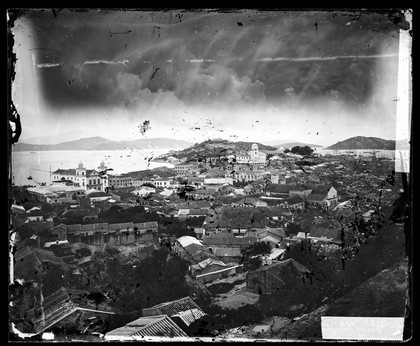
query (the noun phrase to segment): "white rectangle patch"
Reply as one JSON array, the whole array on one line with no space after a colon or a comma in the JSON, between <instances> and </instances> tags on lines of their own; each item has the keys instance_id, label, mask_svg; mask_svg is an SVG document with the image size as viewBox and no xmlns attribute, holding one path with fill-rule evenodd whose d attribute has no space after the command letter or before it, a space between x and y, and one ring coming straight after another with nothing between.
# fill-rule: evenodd
<instances>
[{"instance_id":1,"label":"white rectangle patch","mask_svg":"<svg viewBox=\"0 0 420 346\"><path fill-rule=\"evenodd\" d=\"M321 316L322 339L343 340L390 340L403 341L404 317L343 317Z\"/></svg>"}]
</instances>

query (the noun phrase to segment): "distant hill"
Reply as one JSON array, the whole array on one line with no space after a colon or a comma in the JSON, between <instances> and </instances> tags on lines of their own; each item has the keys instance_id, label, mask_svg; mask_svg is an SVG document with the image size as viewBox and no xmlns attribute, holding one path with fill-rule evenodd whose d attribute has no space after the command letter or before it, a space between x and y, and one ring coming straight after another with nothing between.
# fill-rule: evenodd
<instances>
[{"instance_id":1,"label":"distant hill","mask_svg":"<svg viewBox=\"0 0 420 346\"><path fill-rule=\"evenodd\" d=\"M289 139L290 140L272 140L264 141L262 142L266 145L272 146L278 148L282 148L280 147L287 148L291 148L294 146L308 146L312 148L320 147L324 147L323 146L315 144L310 144L299 142L298 141Z\"/></svg>"},{"instance_id":2,"label":"distant hill","mask_svg":"<svg viewBox=\"0 0 420 346\"><path fill-rule=\"evenodd\" d=\"M395 150L395 140L387 140L375 137L370 137L356 136L358 137L353 137L337 143L326 148L326 149L337 150L351 150L366 149L389 150Z\"/></svg>"},{"instance_id":3,"label":"distant hill","mask_svg":"<svg viewBox=\"0 0 420 346\"><path fill-rule=\"evenodd\" d=\"M166 159L171 156L175 157L180 159L185 157L189 160L194 160L206 157L219 156L223 156L230 155L238 153L242 151L248 151L251 149L251 145L255 143L257 144L260 150L276 150L277 148L259 143L253 142L232 142L227 140L217 139L212 140L207 140L203 142L194 144L194 145L183 150L162 155L157 159Z\"/></svg>"},{"instance_id":4,"label":"distant hill","mask_svg":"<svg viewBox=\"0 0 420 346\"><path fill-rule=\"evenodd\" d=\"M131 150L136 149L167 149L165 148L182 149L191 145L191 143L186 141L166 138L160 138L142 139L127 141L114 141L99 137L91 137L72 141L55 144L41 144L39 145L23 143L17 143L12 150L17 151L37 151L60 150L122 150L127 149Z\"/></svg>"},{"instance_id":5,"label":"distant hill","mask_svg":"<svg viewBox=\"0 0 420 346\"><path fill-rule=\"evenodd\" d=\"M314 144L310 144L299 142L288 142L290 143L285 143L281 144L273 145L274 147L279 148L283 147L284 148L288 148L290 149L296 146L308 146L312 148L315 148L322 147L322 146Z\"/></svg>"}]
</instances>

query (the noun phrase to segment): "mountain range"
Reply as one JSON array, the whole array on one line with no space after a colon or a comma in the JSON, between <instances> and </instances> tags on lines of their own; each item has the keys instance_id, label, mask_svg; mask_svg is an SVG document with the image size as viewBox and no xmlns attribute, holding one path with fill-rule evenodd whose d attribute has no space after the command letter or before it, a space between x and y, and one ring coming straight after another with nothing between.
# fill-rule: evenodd
<instances>
[{"instance_id":1,"label":"mountain range","mask_svg":"<svg viewBox=\"0 0 420 346\"><path fill-rule=\"evenodd\" d=\"M130 149L128 150L137 149L164 149L168 148L175 149L182 149L191 146L192 143L182 140L166 138L161 138L141 139L126 141L114 141L99 137L91 137L55 144L39 144L17 143L12 150L17 151L38 151L61 150L119 150Z\"/></svg>"},{"instance_id":2,"label":"mountain range","mask_svg":"<svg viewBox=\"0 0 420 346\"><path fill-rule=\"evenodd\" d=\"M343 140L345 141L340 141L324 149L337 150L357 150L361 149L361 150L365 149L388 150L395 150L396 144L396 140L387 140L375 137L369 137L358 136Z\"/></svg>"},{"instance_id":3,"label":"mountain range","mask_svg":"<svg viewBox=\"0 0 420 346\"><path fill-rule=\"evenodd\" d=\"M313 148L321 148L322 146L320 145L303 143L301 142L285 142L287 143L273 145L274 147L279 148L288 148L290 149L296 146L307 146Z\"/></svg>"},{"instance_id":4,"label":"mountain range","mask_svg":"<svg viewBox=\"0 0 420 346\"><path fill-rule=\"evenodd\" d=\"M226 140L218 139L209 140L195 144L182 140L166 138L161 138L141 139L125 141L115 141L100 137L91 137L55 144L40 144L18 143L14 145L13 151L37 151L60 150L106 150L161 149L184 150L176 154L186 156L191 152L197 153L202 152L208 155L212 152L225 149L229 151L247 151L254 142L231 142ZM387 140L375 137L356 136L336 143L326 148L332 150L356 150L360 149L375 150L395 150L396 143L401 147L406 141ZM291 148L295 146L309 146L313 148L323 147L319 145L309 144L290 140L286 141L264 141L264 143L277 143L269 145L257 143L260 150L275 150L280 147L287 148Z\"/></svg>"}]
</instances>

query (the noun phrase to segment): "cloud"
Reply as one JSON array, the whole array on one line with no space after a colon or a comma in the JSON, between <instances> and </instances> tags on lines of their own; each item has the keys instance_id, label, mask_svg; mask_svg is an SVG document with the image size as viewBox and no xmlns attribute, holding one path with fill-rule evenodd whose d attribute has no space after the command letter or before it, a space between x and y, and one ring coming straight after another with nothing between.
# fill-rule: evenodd
<instances>
[{"instance_id":1,"label":"cloud","mask_svg":"<svg viewBox=\"0 0 420 346\"><path fill-rule=\"evenodd\" d=\"M384 54L380 55L348 55L338 56L304 57L305 58L299 57L283 57L265 58L255 59L255 61L262 62L274 62L289 61L302 62L315 61L313 62L320 61L328 61L340 59L374 59L389 58L393 58L398 57L398 54Z\"/></svg>"},{"instance_id":2,"label":"cloud","mask_svg":"<svg viewBox=\"0 0 420 346\"><path fill-rule=\"evenodd\" d=\"M206 68L187 71L186 76L183 76L177 80L175 91L175 95L181 100L189 104L207 104L211 103L224 104L227 106L242 102L249 103L261 102L265 100L264 91L264 83L258 80L253 81L247 76L239 77L233 69L217 64L212 64Z\"/></svg>"},{"instance_id":3,"label":"cloud","mask_svg":"<svg viewBox=\"0 0 420 346\"><path fill-rule=\"evenodd\" d=\"M62 64L56 63L43 63L35 65L39 68L46 68L57 67L61 65Z\"/></svg>"},{"instance_id":4,"label":"cloud","mask_svg":"<svg viewBox=\"0 0 420 346\"><path fill-rule=\"evenodd\" d=\"M125 59L121 61L117 61L99 60L86 61L81 65L92 64L111 64L109 65L117 64L121 64L125 65L129 63L129 60L127 59Z\"/></svg>"}]
</instances>

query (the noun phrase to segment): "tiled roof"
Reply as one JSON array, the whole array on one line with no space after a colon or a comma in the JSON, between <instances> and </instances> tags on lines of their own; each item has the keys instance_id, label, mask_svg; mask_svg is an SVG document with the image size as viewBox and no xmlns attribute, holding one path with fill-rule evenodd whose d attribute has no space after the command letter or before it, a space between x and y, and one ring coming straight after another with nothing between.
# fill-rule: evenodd
<instances>
[{"instance_id":1,"label":"tiled roof","mask_svg":"<svg viewBox=\"0 0 420 346\"><path fill-rule=\"evenodd\" d=\"M207 210L195 209L191 209L190 208L188 216L189 215L195 215L204 216L208 214L208 211Z\"/></svg>"},{"instance_id":2,"label":"tiled roof","mask_svg":"<svg viewBox=\"0 0 420 346\"><path fill-rule=\"evenodd\" d=\"M250 272L250 274L265 271L269 271L273 269L279 269L294 268L299 272L309 272L309 269L301 264L295 260L291 258L284 261L270 265L262 267L254 271Z\"/></svg>"},{"instance_id":3,"label":"tiled roof","mask_svg":"<svg viewBox=\"0 0 420 346\"><path fill-rule=\"evenodd\" d=\"M177 300L165 302L148 308L142 309L143 316L148 317L148 316L165 315L172 316L184 311L187 311L193 309L197 309L202 311L200 308L191 297L188 296Z\"/></svg>"},{"instance_id":4,"label":"tiled roof","mask_svg":"<svg viewBox=\"0 0 420 346\"><path fill-rule=\"evenodd\" d=\"M191 244L194 244L201 245L201 242L196 238L189 236L183 236L178 238L177 237L177 241L181 244L181 246L185 248L186 247Z\"/></svg>"},{"instance_id":5,"label":"tiled roof","mask_svg":"<svg viewBox=\"0 0 420 346\"><path fill-rule=\"evenodd\" d=\"M303 184L299 184L301 185L294 185L291 189L291 190L296 191L306 191L311 190L313 189Z\"/></svg>"},{"instance_id":6,"label":"tiled roof","mask_svg":"<svg viewBox=\"0 0 420 346\"><path fill-rule=\"evenodd\" d=\"M108 225L108 229L111 230L126 230L134 227L134 224L131 222L127 222L129 223L124 223L110 224Z\"/></svg>"},{"instance_id":7,"label":"tiled roof","mask_svg":"<svg viewBox=\"0 0 420 346\"><path fill-rule=\"evenodd\" d=\"M108 223L94 223L96 224L91 224L81 225L80 229L81 231L98 230L104 230L108 229Z\"/></svg>"},{"instance_id":8,"label":"tiled roof","mask_svg":"<svg viewBox=\"0 0 420 346\"><path fill-rule=\"evenodd\" d=\"M54 173L56 174L67 175L76 175L76 169L58 169L55 171L51 173L55 174Z\"/></svg>"},{"instance_id":9,"label":"tiled roof","mask_svg":"<svg viewBox=\"0 0 420 346\"><path fill-rule=\"evenodd\" d=\"M158 228L158 224L157 221L151 221L153 222L136 223L134 223L134 227L136 227L140 230L147 229L153 229Z\"/></svg>"},{"instance_id":10,"label":"tiled roof","mask_svg":"<svg viewBox=\"0 0 420 346\"><path fill-rule=\"evenodd\" d=\"M165 337L187 337L184 331L179 327L166 315L159 315L157 316L141 317L129 323L122 327L113 330L105 334L105 339L112 340L112 339L117 340L122 337L134 337L132 338L148 336Z\"/></svg>"},{"instance_id":11,"label":"tiled roof","mask_svg":"<svg viewBox=\"0 0 420 346\"><path fill-rule=\"evenodd\" d=\"M20 249L15 253L14 257L15 261L19 261L28 256L32 255L35 261L39 263L46 262L46 261L60 265L64 264L62 260L55 255L52 251L45 250L37 248L23 247L25 248Z\"/></svg>"},{"instance_id":12,"label":"tiled roof","mask_svg":"<svg viewBox=\"0 0 420 346\"><path fill-rule=\"evenodd\" d=\"M305 202L298 196L295 196L288 198L283 201L286 202L291 206L292 206L296 204L297 204Z\"/></svg>"},{"instance_id":13,"label":"tiled roof","mask_svg":"<svg viewBox=\"0 0 420 346\"><path fill-rule=\"evenodd\" d=\"M318 194L312 193L307 197L307 201L323 201L327 196L327 194Z\"/></svg>"},{"instance_id":14,"label":"tiled roof","mask_svg":"<svg viewBox=\"0 0 420 346\"><path fill-rule=\"evenodd\" d=\"M98 175L98 172L96 170L92 169L87 169L86 172L86 176L90 177L88 176Z\"/></svg>"},{"instance_id":15,"label":"tiled roof","mask_svg":"<svg viewBox=\"0 0 420 346\"><path fill-rule=\"evenodd\" d=\"M241 252L239 248L231 248L227 247L229 248L214 248L214 250L213 251L216 256L221 257L239 257L241 256Z\"/></svg>"},{"instance_id":16,"label":"tiled roof","mask_svg":"<svg viewBox=\"0 0 420 346\"><path fill-rule=\"evenodd\" d=\"M62 287L62 288L48 296L44 299L41 306L38 305L36 317L32 321L35 333L40 333L46 330L81 308L87 307L91 310L96 310L97 313L101 313L114 314L111 312L96 309L94 305L89 303L86 297L89 293L89 291L77 290L72 290Z\"/></svg>"},{"instance_id":17,"label":"tiled roof","mask_svg":"<svg viewBox=\"0 0 420 346\"><path fill-rule=\"evenodd\" d=\"M270 184L266 186L265 191L268 192L277 193L288 194L290 190L291 190L295 187L293 185L279 184Z\"/></svg>"},{"instance_id":18,"label":"tiled roof","mask_svg":"<svg viewBox=\"0 0 420 346\"><path fill-rule=\"evenodd\" d=\"M313 189L313 193L322 194L322 193L326 193L333 187L330 185L318 185Z\"/></svg>"},{"instance_id":19,"label":"tiled roof","mask_svg":"<svg viewBox=\"0 0 420 346\"><path fill-rule=\"evenodd\" d=\"M186 326L188 326L197 320L201 318L206 315L201 309L191 309L189 310L180 312L177 314L171 316L172 320L178 318L184 322Z\"/></svg>"},{"instance_id":20,"label":"tiled roof","mask_svg":"<svg viewBox=\"0 0 420 346\"><path fill-rule=\"evenodd\" d=\"M248 246L253 244L257 241L256 238L252 238L248 237L244 238L231 237L227 236L220 237L212 236L208 236L210 237L205 237L203 240L203 244L210 246L211 245L241 246Z\"/></svg>"},{"instance_id":21,"label":"tiled roof","mask_svg":"<svg viewBox=\"0 0 420 346\"><path fill-rule=\"evenodd\" d=\"M93 192L88 196L89 198L102 197L111 197L109 198L113 197L109 194L101 191L97 192Z\"/></svg>"}]
</instances>

